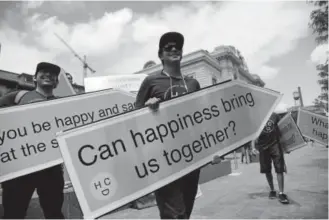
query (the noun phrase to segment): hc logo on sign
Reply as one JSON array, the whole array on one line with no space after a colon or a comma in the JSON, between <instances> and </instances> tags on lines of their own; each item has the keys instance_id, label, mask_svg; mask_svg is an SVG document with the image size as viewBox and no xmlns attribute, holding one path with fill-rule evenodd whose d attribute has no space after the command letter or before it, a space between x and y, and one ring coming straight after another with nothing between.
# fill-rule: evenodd
<instances>
[{"instance_id":1,"label":"hc logo on sign","mask_svg":"<svg viewBox=\"0 0 329 220\"><path fill-rule=\"evenodd\" d=\"M99 173L93 178L91 182L90 187L91 192L94 197L95 198L99 200L104 200L108 199L114 195L116 191L117 187L117 184L114 177L109 173Z\"/></svg>"}]
</instances>

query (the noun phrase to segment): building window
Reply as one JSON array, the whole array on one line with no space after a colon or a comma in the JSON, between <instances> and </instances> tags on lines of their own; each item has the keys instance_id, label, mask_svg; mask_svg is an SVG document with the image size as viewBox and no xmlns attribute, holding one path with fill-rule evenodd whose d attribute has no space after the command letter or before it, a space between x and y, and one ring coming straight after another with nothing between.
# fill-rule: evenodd
<instances>
[{"instance_id":1,"label":"building window","mask_svg":"<svg viewBox=\"0 0 329 220\"><path fill-rule=\"evenodd\" d=\"M33 76L24 75L23 77L25 82L29 83L33 83Z\"/></svg>"},{"instance_id":2,"label":"building window","mask_svg":"<svg viewBox=\"0 0 329 220\"><path fill-rule=\"evenodd\" d=\"M216 77L212 77L212 85L217 84L217 78Z\"/></svg>"}]
</instances>

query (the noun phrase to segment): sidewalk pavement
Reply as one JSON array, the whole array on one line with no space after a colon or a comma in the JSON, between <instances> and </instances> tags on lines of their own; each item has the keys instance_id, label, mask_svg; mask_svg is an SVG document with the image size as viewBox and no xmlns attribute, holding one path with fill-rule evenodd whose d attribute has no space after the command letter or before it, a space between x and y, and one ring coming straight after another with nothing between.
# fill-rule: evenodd
<instances>
[{"instance_id":1,"label":"sidewalk pavement","mask_svg":"<svg viewBox=\"0 0 329 220\"><path fill-rule=\"evenodd\" d=\"M239 163L238 170L232 170L236 175L225 176L208 182L201 185L202 196L196 200L193 212L191 218L196 219L241 219L264 218L286 219L295 218L302 219L306 218L328 219L328 149L319 145L315 145L314 147L308 146L297 150L286 156L286 162L288 173L285 177L285 190L291 202L289 205L283 205L277 200L268 200L268 194L269 190L265 176L259 173L259 163L243 164ZM157 206L141 210L129 209L118 210L102 217L108 219L159 219L159 214ZM74 193L66 193L63 208L66 218L82 218L81 210ZM42 212L40 208L38 200L34 199L30 205L27 218L43 218ZM0 216L4 213L0 205ZM277 190L278 188L275 180L275 186ZM232 167L234 168L233 160Z\"/></svg>"},{"instance_id":2,"label":"sidewalk pavement","mask_svg":"<svg viewBox=\"0 0 329 220\"><path fill-rule=\"evenodd\" d=\"M267 219L271 218L280 219L297 218L302 219L307 218L328 219L328 149L319 145L315 145L314 147L308 146L297 150L286 156L286 162L288 173L285 177L285 190L291 202L289 205L283 205L277 200L268 200L269 186L268 188L265 176L259 173L259 163L253 163L246 165L239 164L239 169L234 171L241 174L222 177L201 185L202 196L196 200L193 212L191 218L196 219L249 219L258 218ZM112 219L134 218L138 219L145 218L159 218L159 213L157 207L147 208L149 209L140 210L128 209L107 215L105 218ZM275 188L278 189L275 175Z\"/></svg>"}]
</instances>

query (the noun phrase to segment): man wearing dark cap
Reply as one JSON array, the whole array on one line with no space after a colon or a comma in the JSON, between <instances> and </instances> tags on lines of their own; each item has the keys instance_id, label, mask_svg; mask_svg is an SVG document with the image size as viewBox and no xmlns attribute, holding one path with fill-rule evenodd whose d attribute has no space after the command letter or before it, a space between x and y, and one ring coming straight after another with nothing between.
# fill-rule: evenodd
<instances>
[{"instance_id":1,"label":"man wearing dark cap","mask_svg":"<svg viewBox=\"0 0 329 220\"><path fill-rule=\"evenodd\" d=\"M277 198L277 194L274 188L272 170L272 160L277 176L277 178L279 190L278 200L283 204L289 204L289 200L287 196L284 192L284 172L286 172L286 167L284 157L284 152L281 145L280 140L281 134L278 125L280 119L279 115L273 112L262 131L259 137L255 141L252 151L256 152L259 151L260 172L265 175L270 188L269 198L273 199Z\"/></svg>"},{"instance_id":2,"label":"man wearing dark cap","mask_svg":"<svg viewBox=\"0 0 329 220\"><path fill-rule=\"evenodd\" d=\"M136 98L136 107L140 108L144 106L149 106L154 110L158 110L159 102L170 99L183 94L196 91L200 89L200 86L197 80L183 76L181 70L181 63L184 38L182 34L175 32L170 32L163 35L160 40L158 55L163 65L163 69L157 73L147 76L142 83ZM193 207L198 185L200 171L198 169L183 177L159 189L155 192L156 200L160 213L160 217L163 219L178 219L182 218L187 219L190 217Z\"/></svg>"},{"instance_id":3,"label":"man wearing dark cap","mask_svg":"<svg viewBox=\"0 0 329 220\"><path fill-rule=\"evenodd\" d=\"M13 179L2 183L3 190L2 201L5 219L21 219L25 218L27 209L34 191L36 188L39 198L40 204L43 210L45 218L50 219L63 219L64 217L61 210L64 199L64 193L63 195L64 185L63 171L61 165L56 165L56 166ZM58 86L58 77L61 70L59 66L49 63L42 62L37 65L34 80L36 87L34 91L18 91L10 93L0 98L0 107L7 106L18 105L54 99L53 90Z\"/></svg>"},{"instance_id":4,"label":"man wearing dark cap","mask_svg":"<svg viewBox=\"0 0 329 220\"><path fill-rule=\"evenodd\" d=\"M279 201L283 204L289 204L289 200L287 196L284 192L284 173L287 172L286 167L284 156L284 152L280 142L281 134L278 124L281 118L277 113L273 112L268 120L261 133L259 137L251 144L252 152L255 154L259 152L260 173L265 174L268 183L270 188L269 197L271 199L277 198L277 194L274 188L273 178L272 171L272 161L277 175L277 180L279 189L279 193L278 197ZM264 88L264 85L260 87Z\"/></svg>"}]
</instances>

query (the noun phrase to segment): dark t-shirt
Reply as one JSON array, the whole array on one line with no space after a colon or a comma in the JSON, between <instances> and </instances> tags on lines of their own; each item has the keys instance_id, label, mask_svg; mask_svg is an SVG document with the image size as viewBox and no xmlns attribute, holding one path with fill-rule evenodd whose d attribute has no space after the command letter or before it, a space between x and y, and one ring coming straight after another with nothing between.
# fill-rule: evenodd
<instances>
[{"instance_id":1,"label":"dark t-shirt","mask_svg":"<svg viewBox=\"0 0 329 220\"><path fill-rule=\"evenodd\" d=\"M35 90L31 91L29 91L24 94L21 98L17 104L18 105L31 103L48 100L57 98L54 96L46 97ZM0 97L0 108L3 107L8 107L16 105L15 100L16 97L19 91L15 91L4 95L5 96Z\"/></svg>"},{"instance_id":2,"label":"dark t-shirt","mask_svg":"<svg viewBox=\"0 0 329 220\"><path fill-rule=\"evenodd\" d=\"M32 91L28 92L21 98L21 99L19 103L20 104L25 104L37 102L48 100L54 99L57 97L53 96L46 97L35 90Z\"/></svg>"},{"instance_id":3,"label":"dark t-shirt","mask_svg":"<svg viewBox=\"0 0 329 220\"><path fill-rule=\"evenodd\" d=\"M261 133L261 134L258 138L257 147L258 145L259 149L265 149L274 144L278 142L279 142L280 136L280 131L278 127L278 123L280 119L278 115L276 113L272 113L271 117L270 118L267 122Z\"/></svg>"},{"instance_id":4,"label":"dark t-shirt","mask_svg":"<svg viewBox=\"0 0 329 220\"><path fill-rule=\"evenodd\" d=\"M161 70L155 74L150 75L146 77L142 83L136 98L136 107L139 108L143 107L148 99L155 97L160 99L161 101L168 100L177 96L187 93L196 91L200 89L200 86L197 80L188 77L184 77L185 82L188 90L186 90L184 82L182 78L171 77L167 76ZM172 81L170 83L170 77Z\"/></svg>"}]
</instances>

